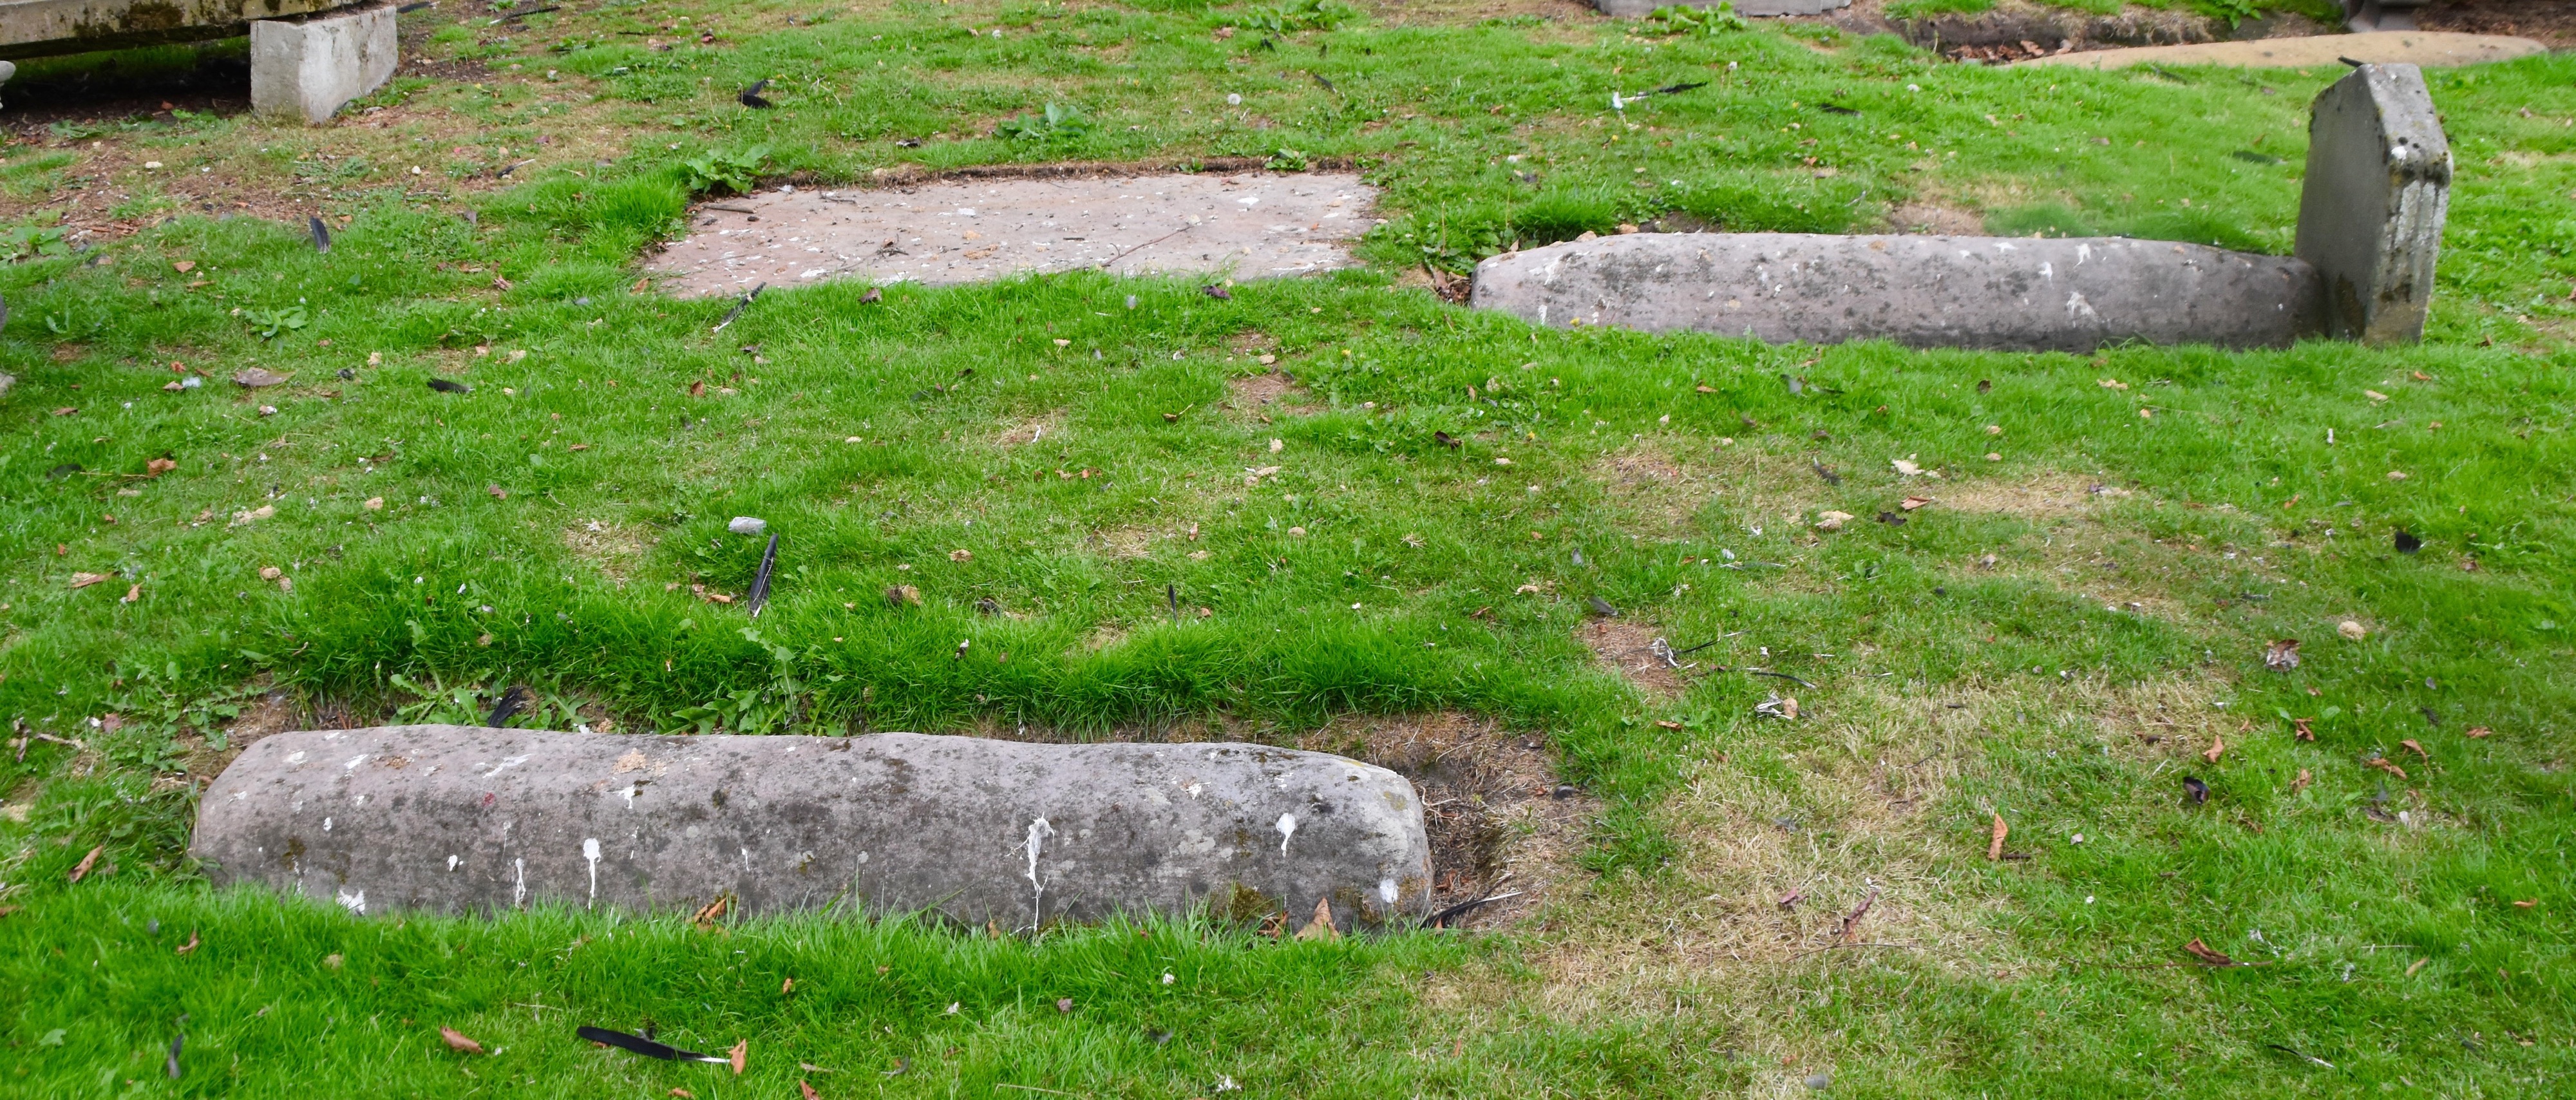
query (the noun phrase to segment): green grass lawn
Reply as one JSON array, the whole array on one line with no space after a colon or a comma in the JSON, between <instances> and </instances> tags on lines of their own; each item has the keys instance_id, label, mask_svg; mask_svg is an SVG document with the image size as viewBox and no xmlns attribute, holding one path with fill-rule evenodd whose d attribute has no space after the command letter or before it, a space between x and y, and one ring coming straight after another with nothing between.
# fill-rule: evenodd
<instances>
[{"instance_id":1,"label":"green grass lawn","mask_svg":"<svg viewBox=\"0 0 2576 1100\"><path fill-rule=\"evenodd\" d=\"M2576 393L2576 58L2430 74L2460 166L2429 339L2422 347L2005 355L1544 330L1439 303L1412 272L1662 217L1742 230L1869 230L1935 207L2007 232L2114 233L2288 250L2311 99L2338 71L2012 71L1940 64L1903 44L1792 27L1713 35L1586 18L1461 20L1290 6L603 4L498 23L431 12L430 53L488 71L402 82L329 130L206 117L72 125L3 150L0 337L0 711L14 720L0 825L0 1093L791 1095L1080 1096L1777 1095L1820 1073L1847 1095L2557 1095L2576 1068L2568 858ZM698 931L684 917L358 918L208 889L183 859L194 791L228 755L227 719L268 699L355 719L463 720L513 682L538 688L546 721L638 730L1017 730L1048 736L1336 737L1362 716L1465 712L1527 732L1598 805L1541 908L1473 940L1417 932L1315 945L1198 923L1072 930L1031 942L822 915ZM636 277L718 155L838 186L894 166L1239 156L1357 163L1387 194L1358 271L1232 289L1076 274L965 288L773 289L715 334L729 301L677 301ZM1677 691L1630 681L1586 646L1596 596L1637 632L1703 648ZM750 1042L749 1071L644 1062L575 1041L574 1025L644 1028L696 1050ZM782 539L777 595L755 626L736 605L761 548L723 528L760 515ZM279 221L209 215L206 192L334 216L330 253ZM1031 138L992 133L1053 103L1083 120ZM1273 368L1297 387L1262 409L1233 394ZM1613 115L1610 92L1710 81ZM765 75L776 110L746 110L732 92ZM252 365L293 377L255 392L227 380ZM2296 669L2265 667L2279 639L2301 641ZM2201 966L2190 941L2256 966ZM493 1053L449 1052L446 1025Z\"/></svg>"}]
</instances>

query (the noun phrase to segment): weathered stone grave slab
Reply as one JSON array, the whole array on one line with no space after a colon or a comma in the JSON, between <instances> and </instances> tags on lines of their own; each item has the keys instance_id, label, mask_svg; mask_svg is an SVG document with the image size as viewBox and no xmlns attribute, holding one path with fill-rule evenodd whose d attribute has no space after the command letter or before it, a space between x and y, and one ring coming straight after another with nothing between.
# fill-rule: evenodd
<instances>
[{"instance_id":1,"label":"weathered stone grave slab","mask_svg":"<svg viewBox=\"0 0 2576 1100\"><path fill-rule=\"evenodd\" d=\"M1187 272L1244 279L1304 274L1352 265L1348 244L1368 229L1377 192L1353 173L1254 173L959 180L876 189L778 191L702 205L695 213L693 231L647 263L680 295L738 294L764 283L774 288L841 278L951 285L1016 275L1100 267L1119 275Z\"/></svg>"},{"instance_id":2,"label":"weathered stone grave slab","mask_svg":"<svg viewBox=\"0 0 2576 1100\"><path fill-rule=\"evenodd\" d=\"M2459 33L2407 31L2325 35L2135 47L2058 54L2015 62L2016 66L2066 66L2099 69L2117 69L2154 64L2166 66L2211 65L2251 68L2293 68L2335 66L2344 58L2375 64L2408 64L2443 67L2495 62L2548 53L2547 45L2527 37Z\"/></svg>"},{"instance_id":3,"label":"weathered stone grave slab","mask_svg":"<svg viewBox=\"0 0 2576 1100\"><path fill-rule=\"evenodd\" d=\"M2316 268L2324 283L2326 330L2333 335L2376 344L2420 341L2431 296L2453 168L2447 140L2417 65L2364 65L2319 94L2314 103L2295 254Z\"/></svg>"},{"instance_id":4,"label":"weathered stone grave slab","mask_svg":"<svg viewBox=\"0 0 2576 1100\"><path fill-rule=\"evenodd\" d=\"M1049 745L891 732L858 737L593 735L441 726L275 734L251 747L204 792L192 849L218 883L258 883L368 913L399 910L494 914L541 904L650 911L692 910L729 895L737 912L759 914L844 906L875 913L935 912L968 924L1023 929L1123 912L1181 914L1207 903L1238 917L1285 911L1303 921L1323 898L1341 927L1425 914L1432 886L1421 802L1401 775L1336 756L1237 743Z\"/></svg>"},{"instance_id":5,"label":"weathered stone grave slab","mask_svg":"<svg viewBox=\"0 0 2576 1100\"><path fill-rule=\"evenodd\" d=\"M2082 352L2126 341L2242 348L2281 347L2307 336L2329 335L2382 343L2420 340L2446 211L2452 160L2419 70L2413 65L2362 65L2316 99L2295 256L2279 257L2147 240L1765 234L1638 234L1561 243L1486 259L1476 269L1470 303L1547 325L1612 325L1654 332L1686 330L1813 344L1885 338L1908 346Z\"/></svg>"},{"instance_id":6,"label":"weathered stone grave slab","mask_svg":"<svg viewBox=\"0 0 2576 1100\"><path fill-rule=\"evenodd\" d=\"M1714 234L1633 234L1550 246L1487 259L1476 270L1471 303L1550 326L1612 325L1651 332L1702 331L1780 342L1834 343L1882 337L1907 346L2086 352L2127 339L2161 343L2204 342L2227 347L2279 347L2312 330L2316 281L2310 266L2296 259L2238 254L2204 246L2113 238L2052 239L1890 235Z\"/></svg>"},{"instance_id":7,"label":"weathered stone grave slab","mask_svg":"<svg viewBox=\"0 0 2576 1100\"><path fill-rule=\"evenodd\" d=\"M1852 0L1677 0L1594 0L1595 7L1603 14L1619 18L1637 18L1665 6L1713 8L1727 1L1737 15L1751 17L1809 16L1849 7Z\"/></svg>"}]
</instances>

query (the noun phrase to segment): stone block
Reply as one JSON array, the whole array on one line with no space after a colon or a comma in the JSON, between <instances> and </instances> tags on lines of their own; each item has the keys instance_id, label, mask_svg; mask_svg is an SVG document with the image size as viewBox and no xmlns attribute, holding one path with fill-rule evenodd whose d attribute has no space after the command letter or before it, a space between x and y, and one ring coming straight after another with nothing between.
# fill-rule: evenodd
<instances>
[{"instance_id":1,"label":"stone block","mask_svg":"<svg viewBox=\"0 0 2576 1100\"><path fill-rule=\"evenodd\" d=\"M1050 745L892 732L858 737L592 735L434 725L276 734L246 750L203 794L192 848L217 884L256 883L365 912L499 913L541 904L687 912L729 895L736 914L843 908L880 913L932 912L967 925L1023 929L1130 913L1184 914L1204 904L1236 918L1287 912L1301 924L1325 898L1342 928L1427 913L1432 875L1421 802L1409 782L1395 773L1335 756L1238 743Z\"/></svg>"},{"instance_id":2,"label":"stone block","mask_svg":"<svg viewBox=\"0 0 2576 1100\"><path fill-rule=\"evenodd\" d=\"M1723 0L1730 3L1735 14L1749 17L1809 16L1849 7L1852 0ZM1644 16L1659 8L1670 6L1701 8L1716 8L1722 0L1594 0L1595 7L1604 15L1620 18L1635 18Z\"/></svg>"},{"instance_id":3,"label":"stone block","mask_svg":"<svg viewBox=\"0 0 2576 1100\"><path fill-rule=\"evenodd\" d=\"M260 115L318 125L328 122L345 104L384 85L397 66L396 12L390 4L382 4L294 18L257 20L250 24L252 107Z\"/></svg>"},{"instance_id":4,"label":"stone block","mask_svg":"<svg viewBox=\"0 0 2576 1100\"><path fill-rule=\"evenodd\" d=\"M2318 270L2325 293L2325 327L2330 334L2378 344L2420 341L2432 291L2453 169L2448 143L2419 68L2410 64L2362 65L2319 94L2312 106L2309 149L2294 253Z\"/></svg>"},{"instance_id":5,"label":"stone block","mask_svg":"<svg viewBox=\"0 0 2576 1100\"><path fill-rule=\"evenodd\" d=\"M1571 242L1489 258L1476 268L1471 303L1551 326L1612 325L1651 332L1700 331L1782 342L1836 343L1883 338L1906 346L2083 352L2126 341L2244 348L2285 346L2315 330L2318 281L2309 265L2296 259L2236 253L2204 246L2120 238L2004 238L1898 235L1634 234Z\"/></svg>"}]
</instances>

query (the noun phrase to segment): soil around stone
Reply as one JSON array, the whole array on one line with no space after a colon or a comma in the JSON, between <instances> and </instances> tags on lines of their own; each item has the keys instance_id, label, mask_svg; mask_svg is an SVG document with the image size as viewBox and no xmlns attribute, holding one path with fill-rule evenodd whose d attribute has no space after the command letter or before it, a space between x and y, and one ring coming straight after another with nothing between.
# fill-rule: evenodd
<instances>
[{"instance_id":1,"label":"soil around stone","mask_svg":"<svg viewBox=\"0 0 2576 1100\"><path fill-rule=\"evenodd\" d=\"M1300 275L1353 265L1348 245L1369 226L1377 192L1353 173L1248 173L953 179L892 188L812 191L791 188L705 204L694 211L691 235L671 244L648 264L670 291L686 296L744 293L759 285L786 287L847 278L942 285L1084 269L1136 276L1175 272L1240 279Z\"/></svg>"},{"instance_id":2,"label":"soil around stone","mask_svg":"<svg viewBox=\"0 0 2576 1100\"><path fill-rule=\"evenodd\" d=\"M2555 49L2576 49L2576 0L2439 0L2417 15L2417 25L2423 30L2526 37L2541 41Z\"/></svg>"},{"instance_id":3,"label":"soil around stone","mask_svg":"<svg viewBox=\"0 0 2576 1100\"><path fill-rule=\"evenodd\" d=\"M1432 850L1435 914L1481 897L1497 898L1444 922L1452 928L1498 928L1513 925L1580 881L1584 871L1574 862L1585 841L1585 824L1600 811L1600 800L1558 781L1544 736L1465 714L1442 712L1413 716L1347 719L1300 736L1297 748L1338 753L1397 772L1411 781L1424 801L1426 826Z\"/></svg>"}]
</instances>

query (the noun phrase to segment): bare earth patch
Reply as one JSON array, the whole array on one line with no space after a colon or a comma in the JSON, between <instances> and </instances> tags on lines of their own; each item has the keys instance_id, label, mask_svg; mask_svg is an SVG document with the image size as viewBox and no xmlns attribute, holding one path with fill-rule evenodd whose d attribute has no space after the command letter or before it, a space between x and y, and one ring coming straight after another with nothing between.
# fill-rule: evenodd
<instances>
[{"instance_id":1,"label":"bare earth patch","mask_svg":"<svg viewBox=\"0 0 2576 1100\"><path fill-rule=\"evenodd\" d=\"M1680 672L1654 651L1654 643L1663 636L1657 628L1647 623L1620 617L1594 616L1578 628L1579 637L1600 663L1649 691L1664 694L1678 694L1688 687Z\"/></svg>"},{"instance_id":2,"label":"bare earth patch","mask_svg":"<svg viewBox=\"0 0 2576 1100\"><path fill-rule=\"evenodd\" d=\"M1298 737L1298 747L1350 756L1406 775L1423 799L1433 852L1435 912L1480 897L1516 894L1470 910L1451 921L1453 927L1500 927L1513 925L1589 876L1573 862L1584 842L1584 823L1599 810L1598 800L1557 784L1546 742L1540 735L1510 730L1471 715L1444 712L1391 718L1351 717Z\"/></svg>"},{"instance_id":3,"label":"bare earth patch","mask_svg":"<svg viewBox=\"0 0 2576 1100\"><path fill-rule=\"evenodd\" d=\"M1101 269L1124 275L1182 272L1246 279L1304 274L1352 265L1347 245L1367 227L1377 192L1354 173L1225 174L952 180L877 190L777 191L703 205L694 213L692 234L671 244L647 265L683 296L744 293L757 285L792 286L839 278L950 284L1082 269Z\"/></svg>"},{"instance_id":4,"label":"bare earth patch","mask_svg":"<svg viewBox=\"0 0 2576 1100\"><path fill-rule=\"evenodd\" d=\"M1898 233L1968 236L1985 234L1983 216L1970 211L1926 203L1910 203L1896 206L1888 213L1891 231Z\"/></svg>"},{"instance_id":5,"label":"bare earth patch","mask_svg":"<svg viewBox=\"0 0 2576 1100\"><path fill-rule=\"evenodd\" d=\"M1304 411L1309 402L1304 399L1311 395L1285 373L1274 369L1264 373L1241 376L1228 380L1228 404L1237 411L1248 414L1263 415Z\"/></svg>"},{"instance_id":6,"label":"bare earth patch","mask_svg":"<svg viewBox=\"0 0 2576 1100\"><path fill-rule=\"evenodd\" d=\"M563 542L577 557L599 569L604 575L621 584L629 580L634 567L641 563L649 548L649 540L644 536L614 524L597 521L586 521L563 528Z\"/></svg>"}]
</instances>

